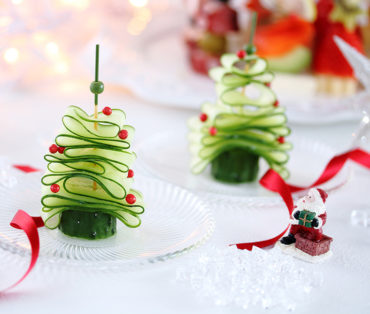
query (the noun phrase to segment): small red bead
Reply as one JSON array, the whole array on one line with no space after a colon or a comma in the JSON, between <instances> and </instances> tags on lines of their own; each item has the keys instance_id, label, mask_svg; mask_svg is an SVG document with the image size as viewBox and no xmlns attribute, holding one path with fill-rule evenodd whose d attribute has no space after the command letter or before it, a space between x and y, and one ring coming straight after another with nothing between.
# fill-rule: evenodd
<instances>
[{"instance_id":1,"label":"small red bead","mask_svg":"<svg viewBox=\"0 0 370 314\"><path fill-rule=\"evenodd\" d=\"M128 178L132 178L134 175L134 171L131 169L128 170L128 175L127 176Z\"/></svg>"},{"instance_id":2,"label":"small red bead","mask_svg":"<svg viewBox=\"0 0 370 314\"><path fill-rule=\"evenodd\" d=\"M273 106L276 107L280 106L279 105L279 102L280 101L276 100Z\"/></svg>"},{"instance_id":3,"label":"small red bead","mask_svg":"<svg viewBox=\"0 0 370 314\"><path fill-rule=\"evenodd\" d=\"M200 119L200 121L204 122L208 119L208 115L204 113L201 113L199 117Z\"/></svg>"},{"instance_id":4,"label":"small red bead","mask_svg":"<svg viewBox=\"0 0 370 314\"><path fill-rule=\"evenodd\" d=\"M65 147L58 147L58 152L61 154L63 154L65 149Z\"/></svg>"},{"instance_id":5,"label":"small red bead","mask_svg":"<svg viewBox=\"0 0 370 314\"><path fill-rule=\"evenodd\" d=\"M126 130L121 130L118 134L119 138L124 139L126 139L128 136L128 131Z\"/></svg>"},{"instance_id":6,"label":"small red bead","mask_svg":"<svg viewBox=\"0 0 370 314\"><path fill-rule=\"evenodd\" d=\"M133 204L136 202L136 198L135 195L131 194L128 194L126 197L126 202L129 204Z\"/></svg>"},{"instance_id":7,"label":"small red bead","mask_svg":"<svg viewBox=\"0 0 370 314\"><path fill-rule=\"evenodd\" d=\"M278 142L282 144L285 142L285 138L281 136L281 137L278 138Z\"/></svg>"},{"instance_id":8,"label":"small red bead","mask_svg":"<svg viewBox=\"0 0 370 314\"><path fill-rule=\"evenodd\" d=\"M49 152L53 154L57 152L58 150L58 146L54 144L52 144L49 148Z\"/></svg>"},{"instance_id":9,"label":"small red bead","mask_svg":"<svg viewBox=\"0 0 370 314\"><path fill-rule=\"evenodd\" d=\"M217 129L216 128L212 126L212 127L209 128L209 133L211 136L215 136L217 133Z\"/></svg>"},{"instance_id":10,"label":"small red bead","mask_svg":"<svg viewBox=\"0 0 370 314\"><path fill-rule=\"evenodd\" d=\"M109 107L104 107L102 111L103 113L104 114L108 116L112 114L112 109Z\"/></svg>"},{"instance_id":11,"label":"small red bead","mask_svg":"<svg viewBox=\"0 0 370 314\"><path fill-rule=\"evenodd\" d=\"M57 184L52 184L50 187L51 192L55 193L59 192L60 188L61 187Z\"/></svg>"},{"instance_id":12,"label":"small red bead","mask_svg":"<svg viewBox=\"0 0 370 314\"><path fill-rule=\"evenodd\" d=\"M264 84L266 85L264 86L271 87L271 83L269 82L268 82Z\"/></svg>"},{"instance_id":13,"label":"small red bead","mask_svg":"<svg viewBox=\"0 0 370 314\"><path fill-rule=\"evenodd\" d=\"M238 58L243 59L245 57L246 53L244 50L239 50L236 54Z\"/></svg>"}]
</instances>

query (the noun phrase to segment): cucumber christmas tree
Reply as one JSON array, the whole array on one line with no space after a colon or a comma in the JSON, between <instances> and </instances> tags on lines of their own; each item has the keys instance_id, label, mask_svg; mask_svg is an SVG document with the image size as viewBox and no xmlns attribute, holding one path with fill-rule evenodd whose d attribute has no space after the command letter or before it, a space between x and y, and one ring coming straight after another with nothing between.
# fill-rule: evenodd
<instances>
[{"instance_id":1,"label":"cucumber christmas tree","mask_svg":"<svg viewBox=\"0 0 370 314\"><path fill-rule=\"evenodd\" d=\"M101 239L109 237L116 233L116 218L127 226L134 228L139 226L141 222L139 215L144 212L143 199L141 193L131 188L134 172L130 169L137 156L130 149L134 133L134 127L125 124L125 114L122 110L105 107L102 112L98 112L98 95L104 91L104 84L98 80L99 45L96 49L96 68L95 81L91 83L90 89L95 96L95 111L93 115L89 115L79 107L73 106L69 107L62 119L63 126L55 141L49 148L50 154L45 154L44 159L48 162L46 174L42 177L42 214L46 227L53 229L58 227L64 233L70 236L89 239Z\"/></svg>"},{"instance_id":2,"label":"cucumber christmas tree","mask_svg":"<svg viewBox=\"0 0 370 314\"><path fill-rule=\"evenodd\" d=\"M218 180L228 182L248 182L256 180L258 172L259 157L264 158L272 169L276 170L283 178L287 178L289 173L285 166L289 157L287 151L293 147L290 143L285 142L285 137L291 132L286 124L287 120L284 108L278 106L278 102L275 93L269 88L274 76L268 69L266 60L258 57L255 53L255 49L253 45L253 35L256 23L256 16L254 14L250 41L245 50L239 51L235 54L224 54L221 58L221 66L211 69L209 75L216 83L216 90L218 98L216 104L208 103L203 104L201 113L199 117L193 117L189 122L190 133L189 135L190 149L192 156L191 168L194 174L200 173L211 163L213 177Z\"/></svg>"}]
</instances>

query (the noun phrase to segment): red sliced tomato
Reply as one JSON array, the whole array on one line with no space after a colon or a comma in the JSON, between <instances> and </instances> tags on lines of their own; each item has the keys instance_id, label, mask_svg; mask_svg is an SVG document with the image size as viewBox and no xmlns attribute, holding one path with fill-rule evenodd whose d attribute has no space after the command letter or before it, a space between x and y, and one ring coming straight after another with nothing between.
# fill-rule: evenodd
<instances>
[{"instance_id":1,"label":"red sliced tomato","mask_svg":"<svg viewBox=\"0 0 370 314\"><path fill-rule=\"evenodd\" d=\"M310 47L314 36L314 28L312 24L296 16L292 15L279 20L272 24L258 26L256 32L254 39L254 43L257 49L257 53L262 57L279 57L289 52L298 46L304 45L305 46Z\"/></svg>"}]
</instances>

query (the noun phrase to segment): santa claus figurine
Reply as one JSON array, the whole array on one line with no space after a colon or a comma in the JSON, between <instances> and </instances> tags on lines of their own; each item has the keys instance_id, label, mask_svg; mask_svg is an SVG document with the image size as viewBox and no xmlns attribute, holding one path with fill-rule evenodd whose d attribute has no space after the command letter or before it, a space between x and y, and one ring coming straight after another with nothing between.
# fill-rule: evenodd
<instances>
[{"instance_id":1,"label":"santa claus figurine","mask_svg":"<svg viewBox=\"0 0 370 314\"><path fill-rule=\"evenodd\" d=\"M326 222L327 215L326 212L325 203L328 195L324 190L320 189L312 188L307 195L300 199L298 201L292 214L293 221L289 234L281 239L280 242L285 245L289 245L296 242L296 235L299 234L303 238L315 242L320 242L323 237L323 232L322 227Z\"/></svg>"}]
</instances>

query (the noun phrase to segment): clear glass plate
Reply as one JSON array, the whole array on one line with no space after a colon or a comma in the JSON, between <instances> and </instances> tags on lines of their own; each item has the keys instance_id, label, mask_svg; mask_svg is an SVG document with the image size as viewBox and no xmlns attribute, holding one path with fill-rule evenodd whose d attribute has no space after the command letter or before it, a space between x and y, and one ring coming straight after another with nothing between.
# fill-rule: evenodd
<instances>
[{"instance_id":1,"label":"clear glass plate","mask_svg":"<svg viewBox=\"0 0 370 314\"><path fill-rule=\"evenodd\" d=\"M40 262L51 265L80 267L94 269L125 269L140 265L162 261L189 251L205 242L213 233L215 226L215 222L212 214L204 202L190 192L162 181L141 176L136 176L135 186L143 192L146 212L142 216L142 225L136 229L127 228L122 223L117 223L117 235L109 239L92 241L75 239L64 235L58 230L39 229L40 239ZM30 174L20 174L16 185L12 187L0 186L0 196L2 203L0 210L0 248L23 256L29 256L30 250L26 236L21 231L13 229L8 225L18 209L23 209L31 215L36 216L40 214L40 202L41 192L40 173L32 173Z\"/></svg>"},{"instance_id":2,"label":"clear glass plate","mask_svg":"<svg viewBox=\"0 0 370 314\"><path fill-rule=\"evenodd\" d=\"M181 134L170 132L165 132L150 137L146 140L141 142L137 150L139 156L138 161L140 167L146 170L150 174L172 183L178 185L207 198L207 200L217 202L221 200L234 201L242 201L244 205L255 206L259 205L263 206L281 201L280 196L268 191L259 185L258 181L253 183L231 184L215 181L211 176L209 167L202 173L198 175L192 174L190 170L190 155L187 143L186 134ZM322 172L326 164L336 153L331 147L322 142L305 138L301 138L293 135L289 137L289 141L293 143L294 147L290 154L288 165L291 176L288 182L292 184L306 186L313 183ZM350 177L351 171L349 166L345 166L343 170L332 180L321 187L330 192L339 188L347 182ZM260 159L260 167L259 176L261 177L268 169L267 163Z\"/></svg>"}]
</instances>

